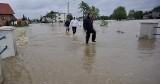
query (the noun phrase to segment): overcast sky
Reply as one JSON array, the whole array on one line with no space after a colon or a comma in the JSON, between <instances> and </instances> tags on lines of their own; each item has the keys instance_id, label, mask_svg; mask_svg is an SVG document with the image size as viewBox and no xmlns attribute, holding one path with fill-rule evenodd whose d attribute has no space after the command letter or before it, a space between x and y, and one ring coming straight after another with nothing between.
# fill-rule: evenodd
<instances>
[{"instance_id":1,"label":"overcast sky","mask_svg":"<svg viewBox=\"0 0 160 84\"><path fill-rule=\"evenodd\" d=\"M28 17L32 19L35 18L39 18L40 16L44 16L46 13L51 11L52 10L58 12L68 13L67 12L67 2L70 2L70 13L74 14L72 15L78 17L78 16L82 16L82 13L79 12L78 5L82 0L5 0L0 0L0 3L9 3L13 10L14 10L16 18L21 18L23 14ZM100 10L100 15L105 15L109 16L113 11L113 10L119 6L123 6L125 7L127 12L132 9L137 10L147 11L152 9L157 6L160 5L160 0L83 0L85 2L89 4L90 7L92 5L99 8Z\"/></svg>"}]
</instances>

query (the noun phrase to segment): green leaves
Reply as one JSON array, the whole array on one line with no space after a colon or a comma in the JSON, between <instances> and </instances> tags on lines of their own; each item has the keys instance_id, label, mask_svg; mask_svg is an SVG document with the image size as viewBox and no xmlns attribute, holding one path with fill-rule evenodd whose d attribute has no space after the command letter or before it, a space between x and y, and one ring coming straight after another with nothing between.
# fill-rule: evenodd
<instances>
[{"instance_id":1,"label":"green leaves","mask_svg":"<svg viewBox=\"0 0 160 84\"><path fill-rule=\"evenodd\" d=\"M114 11L112 15L113 19L119 20L126 19L127 14L125 8L121 6L117 7Z\"/></svg>"},{"instance_id":2,"label":"green leaves","mask_svg":"<svg viewBox=\"0 0 160 84\"><path fill-rule=\"evenodd\" d=\"M157 12L160 12L160 6L158 6L156 7L151 11Z\"/></svg>"},{"instance_id":3,"label":"green leaves","mask_svg":"<svg viewBox=\"0 0 160 84\"><path fill-rule=\"evenodd\" d=\"M72 14L70 13L68 14L67 15L67 19L72 20L73 18Z\"/></svg>"},{"instance_id":4,"label":"green leaves","mask_svg":"<svg viewBox=\"0 0 160 84\"><path fill-rule=\"evenodd\" d=\"M130 10L128 15L128 19L135 19L135 14L134 16L135 12L134 10Z\"/></svg>"},{"instance_id":5,"label":"green leaves","mask_svg":"<svg viewBox=\"0 0 160 84\"><path fill-rule=\"evenodd\" d=\"M135 19L142 19L143 17L143 11L136 11L134 14Z\"/></svg>"},{"instance_id":6,"label":"green leaves","mask_svg":"<svg viewBox=\"0 0 160 84\"><path fill-rule=\"evenodd\" d=\"M47 16L48 17L52 18L50 19L56 18L56 12L52 11L48 13Z\"/></svg>"},{"instance_id":7,"label":"green leaves","mask_svg":"<svg viewBox=\"0 0 160 84\"><path fill-rule=\"evenodd\" d=\"M93 19L97 19L99 15L99 12L100 10L94 6L91 6L91 7L86 3L82 1L79 5L80 12L83 12L83 17L86 17L89 12L92 12L93 16Z\"/></svg>"}]
</instances>

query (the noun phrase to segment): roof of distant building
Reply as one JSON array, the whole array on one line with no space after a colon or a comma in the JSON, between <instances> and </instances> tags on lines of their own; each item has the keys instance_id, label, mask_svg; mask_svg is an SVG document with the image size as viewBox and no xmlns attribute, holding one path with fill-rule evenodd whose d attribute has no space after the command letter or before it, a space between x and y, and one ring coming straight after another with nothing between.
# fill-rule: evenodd
<instances>
[{"instance_id":1,"label":"roof of distant building","mask_svg":"<svg viewBox=\"0 0 160 84\"><path fill-rule=\"evenodd\" d=\"M9 4L5 3L0 3L0 14L14 14L14 12L10 6Z\"/></svg>"},{"instance_id":2,"label":"roof of distant building","mask_svg":"<svg viewBox=\"0 0 160 84\"><path fill-rule=\"evenodd\" d=\"M17 19L17 22L24 21L21 19Z\"/></svg>"}]
</instances>

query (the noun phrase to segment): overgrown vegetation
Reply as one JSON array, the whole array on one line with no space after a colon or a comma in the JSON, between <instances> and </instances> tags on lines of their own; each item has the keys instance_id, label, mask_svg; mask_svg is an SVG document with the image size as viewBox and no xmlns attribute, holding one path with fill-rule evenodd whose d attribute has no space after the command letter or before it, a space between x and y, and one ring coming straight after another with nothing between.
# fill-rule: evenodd
<instances>
[{"instance_id":1,"label":"overgrown vegetation","mask_svg":"<svg viewBox=\"0 0 160 84\"><path fill-rule=\"evenodd\" d=\"M104 20L102 20L101 19L100 26L107 26L108 25L108 21Z\"/></svg>"},{"instance_id":2,"label":"overgrown vegetation","mask_svg":"<svg viewBox=\"0 0 160 84\"><path fill-rule=\"evenodd\" d=\"M16 22L18 23L14 26L16 27L20 27L29 26L29 25L26 21L22 21L20 22Z\"/></svg>"}]
</instances>

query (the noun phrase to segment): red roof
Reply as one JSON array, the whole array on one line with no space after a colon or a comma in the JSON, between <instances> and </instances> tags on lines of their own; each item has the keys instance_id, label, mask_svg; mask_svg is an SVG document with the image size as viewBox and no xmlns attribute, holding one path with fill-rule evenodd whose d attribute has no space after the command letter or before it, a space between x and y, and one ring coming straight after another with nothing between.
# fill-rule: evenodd
<instances>
[{"instance_id":1,"label":"red roof","mask_svg":"<svg viewBox=\"0 0 160 84\"><path fill-rule=\"evenodd\" d=\"M0 3L0 14L14 14L14 12L10 6L9 4L5 3Z\"/></svg>"},{"instance_id":2,"label":"red roof","mask_svg":"<svg viewBox=\"0 0 160 84\"><path fill-rule=\"evenodd\" d=\"M17 23L18 22L22 21L22 19L17 19Z\"/></svg>"}]
</instances>

